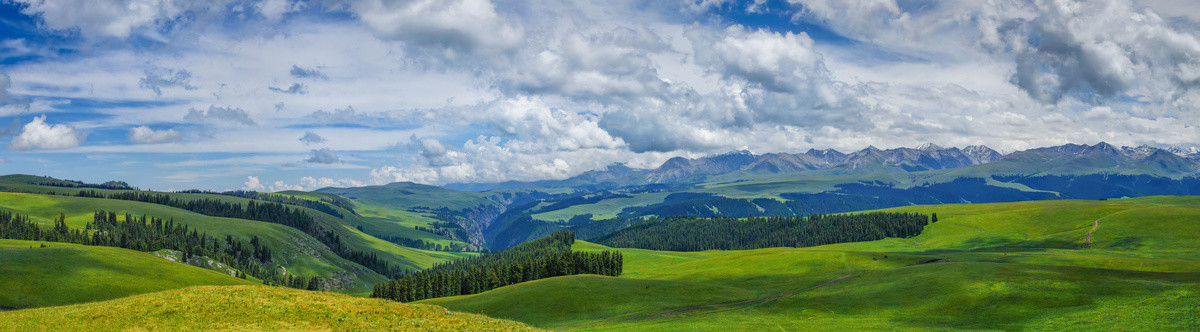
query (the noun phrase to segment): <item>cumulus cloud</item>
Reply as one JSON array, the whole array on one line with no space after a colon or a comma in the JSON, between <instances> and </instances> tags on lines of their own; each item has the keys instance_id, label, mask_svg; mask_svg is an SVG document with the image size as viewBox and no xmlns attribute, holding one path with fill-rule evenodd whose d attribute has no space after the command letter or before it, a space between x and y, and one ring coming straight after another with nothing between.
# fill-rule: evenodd
<instances>
[{"instance_id":1,"label":"cumulus cloud","mask_svg":"<svg viewBox=\"0 0 1200 332\"><path fill-rule=\"evenodd\" d=\"M313 132L309 131L304 134L299 140L305 144L305 145L316 144L322 143L326 141L324 138Z\"/></svg>"},{"instance_id":2,"label":"cumulus cloud","mask_svg":"<svg viewBox=\"0 0 1200 332\"><path fill-rule=\"evenodd\" d=\"M129 132L128 137L131 142L142 144L147 144L168 142L177 140L181 138L181 133L173 129L155 130L147 126L139 126L130 129Z\"/></svg>"},{"instance_id":3,"label":"cumulus cloud","mask_svg":"<svg viewBox=\"0 0 1200 332\"><path fill-rule=\"evenodd\" d=\"M342 162L340 158L332 149L328 148L324 148L320 149L311 151L312 155L305 161L310 163L331 164Z\"/></svg>"},{"instance_id":4,"label":"cumulus cloud","mask_svg":"<svg viewBox=\"0 0 1200 332\"><path fill-rule=\"evenodd\" d=\"M643 28L616 27L609 29L599 29L579 30L552 41L543 48L532 49L522 55L531 61L520 61L509 79L513 88L523 93L565 95L581 99L596 99L607 102L635 100L642 97L663 97L668 89L668 85L658 74L652 56L657 53L666 51L669 46L663 38L651 30Z\"/></svg>"},{"instance_id":5,"label":"cumulus cloud","mask_svg":"<svg viewBox=\"0 0 1200 332\"><path fill-rule=\"evenodd\" d=\"M646 6L642 1L497 2L484 0L361 0L313 2L282 0L216 5L232 15L199 15L192 3L162 0L102 0L96 6L135 4L170 5L183 14L153 13L148 20L130 20L124 33L103 32L104 23L48 18L45 29L93 28L93 36L140 35L172 47L118 46L60 61L7 64L3 69L21 82L11 90L23 96L119 100L140 89L179 96L106 112L110 116L78 126L131 132L140 126L180 120L172 109L190 108L186 122L263 126L227 129L210 141L194 142L197 150L249 149L274 155L256 162L232 160L220 166L268 167L283 164L318 172L347 165L330 149L315 150L326 138L309 131L294 145L295 128L331 127L314 130L338 137L338 149L359 151L378 168L362 179L435 183L563 178L620 161L651 167L671 156L693 156L746 148L761 152L802 151L810 147L855 150L868 145L887 147L933 142L945 146L984 144L1008 150L1070 142L1185 143L1199 140L1200 105L1197 24L1186 1L1164 0L1072 1L1060 0L926 1L867 0L863 1L791 0L787 2L691 0ZM818 25L836 36L798 33L744 21L732 25L729 14L741 10L791 16L794 23ZM305 189L344 181L319 177L255 182L263 190ZM225 30L203 25L222 19L264 16ZM181 93L208 87L192 74L201 73L205 82L223 82L214 93ZM55 3L29 10L43 16L65 11ZM226 176L235 187L250 170ZM173 135L146 127L147 138ZM324 20L330 15L347 15L358 20ZM159 145L110 147L151 150ZM118 22L127 18L115 14L100 20ZM0 114L29 114L1 107ZM406 136L399 149L384 150ZM185 68L189 70L149 70L144 68Z\"/></svg>"},{"instance_id":6,"label":"cumulus cloud","mask_svg":"<svg viewBox=\"0 0 1200 332\"><path fill-rule=\"evenodd\" d=\"M707 65L726 78L738 78L762 86L772 92L794 93L803 90L813 90L828 89L829 74L824 66L822 58L813 48L813 40L805 33L782 33L760 30L749 31L741 26L734 26L725 30L716 41L706 40L709 35L693 33L693 43L702 46L695 49L698 62Z\"/></svg>"},{"instance_id":7,"label":"cumulus cloud","mask_svg":"<svg viewBox=\"0 0 1200 332\"><path fill-rule=\"evenodd\" d=\"M292 77L299 78L307 78L314 79L327 80L330 78L328 76L317 68L308 69L300 67L297 65L293 65L293 66L289 73Z\"/></svg>"},{"instance_id":8,"label":"cumulus cloud","mask_svg":"<svg viewBox=\"0 0 1200 332\"><path fill-rule=\"evenodd\" d=\"M23 127L21 132L10 141L9 148L15 150L24 150L33 148L50 149L58 149L75 147L81 144L86 135L67 125L63 124L48 124L45 122L46 116L38 116Z\"/></svg>"},{"instance_id":9,"label":"cumulus cloud","mask_svg":"<svg viewBox=\"0 0 1200 332\"><path fill-rule=\"evenodd\" d=\"M1013 79L1016 84L1036 98L1048 102L1056 102L1065 94L1070 92L1095 93L1102 97L1111 97L1135 90L1165 90L1176 96L1190 92L1200 85L1200 39L1196 34L1178 31L1153 11L1136 12L1129 1L1082 2L1059 0L1036 1L1041 16L1026 25L1026 30L1010 38L1033 39L1036 43L1020 44L1017 55L1017 73Z\"/></svg>"},{"instance_id":10,"label":"cumulus cloud","mask_svg":"<svg viewBox=\"0 0 1200 332\"><path fill-rule=\"evenodd\" d=\"M521 26L507 21L497 13L494 4L488 0L458 0L454 1L432 0L415 0L397 1L375 0L356 0L350 6L352 11L381 38L400 40L413 45L435 49L445 56L455 59L460 53L493 52L508 50L517 46L524 40L524 32Z\"/></svg>"},{"instance_id":11,"label":"cumulus cloud","mask_svg":"<svg viewBox=\"0 0 1200 332\"><path fill-rule=\"evenodd\" d=\"M275 87L269 87L270 90L275 92L289 94L297 94L301 95L309 93L306 88L303 84L299 83L295 83L286 89L283 89Z\"/></svg>"},{"instance_id":12,"label":"cumulus cloud","mask_svg":"<svg viewBox=\"0 0 1200 332\"><path fill-rule=\"evenodd\" d=\"M438 140L433 138L422 138L418 139L414 137L412 139L415 144L420 156L424 158L427 165L436 167L453 165L455 163L454 159L461 156L461 153L457 152L446 146Z\"/></svg>"},{"instance_id":13,"label":"cumulus cloud","mask_svg":"<svg viewBox=\"0 0 1200 332\"><path fill-rule=\"evenodd\" d=\"M624 145L624 142L614 138L606 131L600 128L595 117L550 107L539 99L523 97L501 101L490 107L488 111L492 114L491 123L507 136L515 138L509 145L510 148L531 152L562 150L568 151L592 148L614 148Z\"/></svg>"},{"instance_id":14,"label":"cumulus cloud","mask_svg":"<svg viewBox=\"0 0 1200 332\"><path fill-rule=\"evenodd\" d=\"M158 96L162 96L162 90L168 88L181 88L185 90L195 90L198 88L190 83L193 74L186 70L162 69L160 70L146 70L145 75L139 81L139 87L151 90Z\"/></svg>"},{"instance_id":15,"label":"cumulus cloud","mask_svg":"<svg viewBox=\"0 0 1200 332\"><path fill-rule=\"evenodd\" d=\"M258 177L254 176L247 176L247 181L243 185L242 189L249 191L265 191L266 189Z\"/></svg>"},{"instance_id":16,"label":"cumulus cloud","mask_svg":"<svg viewBox=\"0 0 1200 332\"><path fill-rule=\"evenodd\" d=\"M307 176L300 178L299 183L295 184L290 184L282 180L278 180L268 185L263 184L259 177L253 176L248 176L242 188L244 190L264 192L295 191L309 191L329 187L353 187L366 185L363 182L350 179L335 179L327 177L315 177Z\"/></svg>"},{"instance_id":17,"label":"cumulus cloud","mask_svg":"<svg viewBox=\"0 0 1200 332\"><path fill-rule=\"evenodd\" d=\"M219 122L232 123L250 126L257 125L244 110L234 107L223 107L212 105L206 110L190 109L183 120L194 123L210 123Z\"/></svg>"}]
</instances>

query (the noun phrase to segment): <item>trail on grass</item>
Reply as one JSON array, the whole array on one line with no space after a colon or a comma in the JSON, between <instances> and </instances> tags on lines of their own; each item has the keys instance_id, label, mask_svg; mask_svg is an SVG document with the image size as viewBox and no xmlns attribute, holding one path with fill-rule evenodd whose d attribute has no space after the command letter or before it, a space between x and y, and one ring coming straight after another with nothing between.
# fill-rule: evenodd
<instances>
[{"instance_id":1,"label":"trail on grass","mask_svg":"<svg viewBox=\"0 0 1200 332\"><path fill-rule=\"evenodd\" d=\"M1100 220L1096 220L1092 229L1087 233L1085 241L1085 250L1090 248L1091 244L1091 240L1093 232L1098 228Z\"/></svg>"},{"instance_id":2,"label":"trail on grass","mask_svg":"<svg viewBox=\"0 0 1200 332\"><path fill-rule=\"evenodd\" d=\"M586 327L598 325L609 324L619 322L669 316L695 311L719 309L761 303L784 297L788 297L828 285L847 278L860 275L857 273L842 276L811 287L757 299L728 302L693 307L676 310L664 313L626 317L608 321L596 322L566 327L555 328L552 330L559 330Z\"/></svg>"}]
</instances>

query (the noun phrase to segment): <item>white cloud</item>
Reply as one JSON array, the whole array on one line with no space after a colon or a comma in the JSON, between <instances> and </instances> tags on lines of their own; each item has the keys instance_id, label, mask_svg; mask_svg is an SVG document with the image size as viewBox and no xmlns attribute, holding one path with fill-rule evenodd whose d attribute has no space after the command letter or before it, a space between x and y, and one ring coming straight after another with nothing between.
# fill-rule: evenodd
<instances>
[{"instance_id":1,"label":"white cloud","mask_svg":"<svg viewBox=\"0 0 1200 332\"><path fill-rule=\"evenodd\" d=\"M287 13L298 11L301 9L303 2L288 0L265 0L257 3L255 6L263 16L272 21L279 21Z\"/></svg>"},{"instance_id":2,"label":"white cloud","mask_svg":"<svg viewBox=\"0 0 1200 332\"><path fill-rule=\"evenodd\" d=\"M733 26L718 34L718 40L714 41L707 40L711 32L702 32L705 36L693 33L693 44L702 46L694 48L699 62L713 68L726 78L738 78L760 85L773 92L795 93L804 90L828 89L828 71L824 68L822 56L813 50L813 40L805 33L779 33L762 30L749 31L741 26Z\"/></svg>"},{"instance_id":3,"label":"white cloud","mask_svg":"<svg viewBox=\"0 0 1200 332\"><path fill-rule=\"evenodd\" d=\"M58 1L36 0L17 0L27 5L21 12L30 15L38 15L46 27L57 30L69 30L76 29L85 36L94 37L113 37L124 38L130 36L132 31L139 27L170 20L184 12L187 3L178 3L173 0L66 0ZM211 4L217 7L221 4Z\"/></svg>"},{"instance_id":4,"label":"white cloud","mask_svg":"<svg viewBox=\"0 0 1200 332\"><path fill-rule=\"evenodd\" d=\"M177 131L173 129L155 130L147 126L139 126L130 129L128 136L129 140L135 143L142 144L160 143L178 140L181 138L181 134Z\"/></svg>"},{"instance_id":5,"label":"white cloud","mask_svg":"<svg viewBox=\"0 0 1200 332\"><path fill-rule=\"evenodd\" d=\"M242 188L243 190L252 191L265 191L266 189L258 177L254 176L247 176L247 180L244 184Z\"/></svg>"},{"instance_id":6,"label":"white cloud","mask_svg":"<svg viewBox=\"0 0 1200 332\"><path fill-rule=\"evenodd\" d=\"M340 163L341 161L340 157L331 149L327 148L324 148L316 150L312 150L312 155L305 161L311 163L329 164Z\"/></svg>"},{"instance_id":7,"label":"white cloud","mask_svg":"<svg viewBox=\"0 0 1200 332\"><path fill-rule=\"evenodd\" d=\"M524 30L518 25L510 24L496 12L495 7L489 0L402 0L398 1L376 0L359 0L351 2L351 8L367 26L373 29L381 38L400 40L417 46L434 48L441 55L452 59L463 53L472 53L481 52L492 53L511 49L519 45L524 39Z\"/></svg>"},{"instance_id":8,"label":"white cloud","mask_svg":"<svg viewBox=\"0 0 1200 332\"><path fill-rule=\"evenodd\" d=\"M299 179L299 183L295 184L291 184L282 180L278 180L272 183L268 186L264 186L256 176L248 176L248 180L244 185L243 190L266 191L272 192L287 191L309 191L329 187L354 187L366 185L363 182L350 179L335 179L327 177L316 177L306 176Z\"/></svg>"},{"instance_id":9,"label":"white cloud","mask_svg":"<svg viewBox=\"0 0 1200 332\"><path fill-rule=\"evenodd\" d=\"M14 150L24 150L33 148L50 149L59 149L75 147L81 144L86 135L65 124L56 124L52 125L45 122L46 116L34 117L32 121L24 126L19 134L13 138L8 147Z\"/></svg>"},{"instance_id":10,"label":"white cloud","mask_svg":"<svg viewBox=\"0 0 1200 332\"><path fill-rule=\"evenodd\" d=\"M261 181L262 190L308 188L343 177L345 169L371 167L357 177L374 182L405 180L432 183L560 178L621 161L650 167L674 155L693 156L747 147L759 152L801 151L811 147L853 150L869 145L888 147L933 142L946 146L982 143L1009 150L1041 145L1106 140L1125 145L1200 141L1197 130L1200 76L1196 24L1185 2L1170 0L1095 2L999 0L985 1L859 1L795 0L794 19L825 28L854 41L831 43L817 35L729 25L729 10L766 10L760 3L741 5L722 0L693 0L648 6L642 1L496 2L481 0L370 0L343 2L249 1L210 10L182 1L110 1L34 4L29 11L45 16L44 28L77 29L88 37L139 36L164 43L99 43L84 54L11 64L3 68L12 78L8 93L30 99L27 107L0 106L0 117L73 111L72 100L95 101L101 105L84 111L98 114L70 124L78 131L108 132L130 130L129 143L139 143L134 132L160 144L94 144L60 151L71 153L188 152L243 153L230 159L182 161L200 169L172 179L196 179L213 169L250 165L252 169L211 177L235 188L243 176L275 167L288 172L313 172L311 182ZM107 9L149 3L154 9L82 19ZM342 164L304 163L324 148ZM265 19L213 27L214 21L262 15ZM358 20L330 19L320 10L348 11ZM65 19L73 10L80 19Z\"/></svg>"}]
</instances>

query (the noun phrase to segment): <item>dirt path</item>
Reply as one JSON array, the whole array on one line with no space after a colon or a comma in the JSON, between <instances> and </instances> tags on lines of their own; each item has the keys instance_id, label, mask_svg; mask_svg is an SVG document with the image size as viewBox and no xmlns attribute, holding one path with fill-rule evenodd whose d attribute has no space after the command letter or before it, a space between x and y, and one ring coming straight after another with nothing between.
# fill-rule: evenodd
<instances>
[{"instance_id":1,"label":"dirt path","mask_svg":"<svg viewBox=\"0 0 1200 332\"><path fill-rule=\"evenodd\" d=\"M1096 220L1092 229L1087 233L1085 241L1085 250L1090 248L1091 244L1091 240L1093 232L1098 228L1100 220Z\"/></svg>"},{"instance_id":2,"label":"dirt path","mask_svg":"<svg viewBox=\"0 0 1200 332\"><path fill-rule=\"evenodd\" d=\"M772 296L758 299L738 301L692 307L658 314L643 315L628 317L607 321L596 322L574 326L555 328L551 330L560 330L585 327L627 321L669 316L695 311L719 309L761 303L785 297L791 296L825 286L844 279L859 275L856 273L842 276L825 282L821 284L798 290L779 294Z\"/></svg>"}]
</instances>

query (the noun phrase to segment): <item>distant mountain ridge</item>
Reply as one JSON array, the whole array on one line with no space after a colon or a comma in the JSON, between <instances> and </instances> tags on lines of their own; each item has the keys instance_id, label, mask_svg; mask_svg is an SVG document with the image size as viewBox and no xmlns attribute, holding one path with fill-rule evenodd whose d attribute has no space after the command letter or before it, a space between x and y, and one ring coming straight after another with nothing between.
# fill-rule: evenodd
<instances>
[{"instance_id":1,"label":"distant mountain ridge","mask_svg":"<svg viewBox=\"0 0 1200 332\"><path fill-rule=\"evenodd\" d=\"M1093 173L1097 172L1149 174L1159 176L1175 177L1195 174L1200 168L1200 148L1157 148L1146 145L1135 147L1116 147L1104 141L1093 145L1069 144L1018 151L1005 155L985 145L946 148L930 143L911 148L880 149L872 146L848 154L832 149L817 150L811 149L802 153L775 153L757 154L744 150L695 158L673 157L654 169L631 168L621 162L602 169L588 171L567 179L521 182L447 184L445 188L472 191L529 188L578 188L594 190L658 184L671 185L702 182L706 177L739 173L750 175L779 174L813 175L858 175L888 173L905 173L951 169L990 164L1000 161L1011 161L989 170L1007 174L1020 174L1046 172L1053 174Z\"/></svg>"},{"instance_id":2,"label":"distant mountain ridge","mask_svg":"<svg viewBox=\"0 0 1200 332\"><path fill-rule=\"evenodd\" d=\"M694 178L740 172L751 174L785 174L810 172L814 175L847 174L899 173L964 167L989 163L1003 157L999 152L984 145L969 146L961 149L956 147L945 148L929 143L916 148L899 148L884 150L871 146L859 151L847 154L833 149L816 150L811 149L803 153L777 153L757 154L744 150L695 158L673 157L655 169L636 169L620 163L598 170L588 171L567 179L527 182L510 182L487 184L448 184L446 188L461 190L478 191L540 187L551 188L598 186L609 188L637 185L681 183Z\"/></svg>"}]
</instances>

